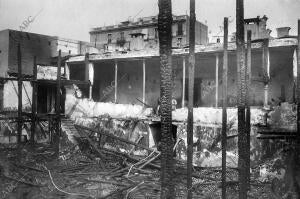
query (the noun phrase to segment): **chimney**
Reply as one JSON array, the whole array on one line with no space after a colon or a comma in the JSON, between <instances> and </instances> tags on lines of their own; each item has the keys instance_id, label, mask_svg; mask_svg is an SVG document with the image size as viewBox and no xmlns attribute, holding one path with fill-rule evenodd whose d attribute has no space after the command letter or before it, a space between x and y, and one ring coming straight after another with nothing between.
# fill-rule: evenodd
<instances>
[{"instance_id":1,"label":"chimney","mask_svg":"<svg viewBox=\"0 0 300 199\"><path fill-rule=\"evenodd\" d=\"M291 28L289 27L281 27L276 29L277 31L277 36L278 38L282 37L286 37L289 36L289 32Z\"/></svg>"}]
</instances>

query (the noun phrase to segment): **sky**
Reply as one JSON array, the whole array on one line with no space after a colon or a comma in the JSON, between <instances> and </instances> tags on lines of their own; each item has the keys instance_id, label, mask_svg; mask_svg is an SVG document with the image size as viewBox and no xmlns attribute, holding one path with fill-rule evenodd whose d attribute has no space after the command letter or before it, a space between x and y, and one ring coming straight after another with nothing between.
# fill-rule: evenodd
<instances>
[{"instance_id":1,"label":"sky","mask_svg":"<svg viewBox=\"0 0 300 199\"><path fill-rule=\"evenodd\" d=\"M128 19L150 16L158 14L158 0L0 0L0 30L7 29L14 29L19 30L25 20L28 22L26 28L23 24L23 31L31 32L85 41L89 41L89 32L92 28L117 24ZM271 36L276 36L276 27L291 26L291 34L296 35L297 31L297 20L300 19L300 0L244 0L245 4L245 18L251 18L266 15L269 19L266 27L272 30ZM224 17L229 17L229 33L235 32L235 0L196 0L196 19L208 25L210 39L211 38L222 35L222 26ZM189 0L172 0L172 11L174 15L189 14Z\"/></svg>"}]
</instances>

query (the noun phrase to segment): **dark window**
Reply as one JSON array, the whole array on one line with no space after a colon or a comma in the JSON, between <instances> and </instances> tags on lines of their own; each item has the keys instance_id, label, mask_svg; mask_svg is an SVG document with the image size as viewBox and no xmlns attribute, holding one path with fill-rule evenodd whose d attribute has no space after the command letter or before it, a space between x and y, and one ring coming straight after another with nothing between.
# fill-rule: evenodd
<instances>
[{"instance_id":1,"label":"dark window","mask_svg":"<svg viewBox=\"0 0 300 199\"><path fill-rule=\"evenodd\" d=\"M112 34L108 34L108 43L109 45L112 41Z\"/></svg>"},{"instance_id":2,"label":"dark window","mask_svg":"<svg viewBox=\"0 0 300 199\"><path fill-rule=\"evenodd\" d=\"M179 46L179 48L182 44L182 38L180 37L178 38L177 39L177 46Z\"/></svg>"},{"instance_id":3,"label":"dark window","mask_svg":"<svg viewBox=\"0 0 300 199\"><path fill-rule=\"evenodd\" d=\"M178 27L177 34L179 36L183 35L183 24L182 23L178 23Z\"/></svg>"}]
</instances>

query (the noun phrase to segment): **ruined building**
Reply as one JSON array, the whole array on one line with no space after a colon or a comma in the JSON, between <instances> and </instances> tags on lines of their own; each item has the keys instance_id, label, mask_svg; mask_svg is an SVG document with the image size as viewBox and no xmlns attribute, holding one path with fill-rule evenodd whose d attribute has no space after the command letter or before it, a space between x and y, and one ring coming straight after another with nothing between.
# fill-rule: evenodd
<instances>
[{"instance_id":1,"label":"ruined building","mask_svg":"<svg viewBox=\"0 0 300 199\"><path fill-rule=\"evenodd\" d=\"M158 43L157 16L146 17L140 18L135 21L128 20L116 25L93 28L90 32L90 42L94 44L96 48L106 51L115 51L140 50L149 48L152 49L158 48ZM172 46L179 48L188 46L189 42L189 25L190 17L187 15L182 15L178 16L173 16L172 35ZM198 21L196 21L195 28L196 29L195 40L196 44L202 44L204 45L208 43L208 26Z\"/></svg>"}]
</instances>

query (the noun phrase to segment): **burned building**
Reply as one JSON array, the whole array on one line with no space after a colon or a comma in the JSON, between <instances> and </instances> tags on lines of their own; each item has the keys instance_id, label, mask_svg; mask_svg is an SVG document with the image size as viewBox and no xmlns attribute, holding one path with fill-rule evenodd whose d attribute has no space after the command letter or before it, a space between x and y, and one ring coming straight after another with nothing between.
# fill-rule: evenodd
<instances>
[{"instance_id":1,"label":"burned building","mask_svg":"<svg viewBox=\"0 0 300 199\"><path fill-rule=\"evenodd\" d=\"M91 97L94 101L101 102L113 102L123 104L140 104L141 101L150 106L155 106L159 97L160 74L160 67L158 51L142 51L122 53L117 52L98 54L94 54L87 56L81 56L71 57L67 62L70 72L70 78L81 79L74 74L82 74L88 70L85 65L89 66L93 84L91 91ZM253 106L261 106L275 102L293 102L293 64L295 47L297 42L296 38L284 38L282 39L269 39L257 41L252 43L251 89L249 95L250 96L249 103ZM222 71L222 45L218 44L210 44L205 46L201 45L196 46L196 62L195 75L194 98L194 107L219 107L221 104L222 81L221 77ZM188 49L173 49L173 98L177 100L178 104L177 108L184 107L187 100L187 61ZM230 47L229 60L229 102L230 106L235 106L236 102L236 73L237 71L236 64L235 43L229 43ZM267 74L268 81L264 82L266 77ZM269 85L266 90L265 84Z\"/></svg>"},{"instance_id":2,"label":"burned building","mask_svg":"<svg viewBox=\"0 0 300 199\"><path fill-rule=\"evenodd\" d=\"M128 20L116 25L93 28L90 32L90 42L94 44L94 46L102 50L107 51L116 51L114 50L123 51L132 50L153 49L158 48L158 41L157 16L152 16L148 17L139 18L135 21ZM190 17L187 15L181 15L179 16L173 16L172 35L172 46L181 48L189 45L189 25ZM208 26L198 21L196 21L195 26L196 35L195 40L196 44L202 44L204 45L208 43Z\"/></svg>"},{"instance_id":3,"label":"burned building","mask_svg":"<svg viewBox=\"0 0 300 199\"><path fill-rule=\"evenodd\" d=\"M18 101L17 98L18 89L16 80L3 80L6 78L12 78L17 77L18 69L18 46L20 43L22 76L25 78L29 78L33 76L34 57L36 57L36 63L38 66L38 79L41 80L38 86L38 94L39 98L38 102L39 112L49 112L53 109L55 101L55 81L52 77L56 77L56 69L58 53L61 49L61 56L65 58L74 55L79 55L88 52L92 52L87 42L77 41L58 37L18 31L8 29L6 30L0 31L0 38L1 44L0 55L1 59L0 66L0 77L2 78L1 87L1 105L2 109L16 109ZM32 85L30 81L23 81L23 93L27 94L23 96L23 108L29 108L31 103L32 89ZM62 73L67 80L68 71L65 71L63 66Z\"/></svg>"}]
</instances>

